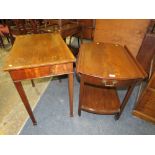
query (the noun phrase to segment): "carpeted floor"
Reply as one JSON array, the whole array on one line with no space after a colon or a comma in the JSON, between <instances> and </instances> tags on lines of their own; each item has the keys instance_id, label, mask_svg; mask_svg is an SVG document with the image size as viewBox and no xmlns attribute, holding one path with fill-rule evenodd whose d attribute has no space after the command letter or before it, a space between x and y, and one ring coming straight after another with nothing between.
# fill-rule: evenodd
<instances>
[{"instance_id":1,"label":"carpeted floor","mask_svg":"<svg viewBox=\"0 0 155 155\"><path fill-rule=\"evenodd\" d=\"M80 118L77 113L78 108L79 94L79 84L74 77L74 118L69 117L69 113L68 88L68 80L64 78L60 84L58 80L52 81L49 85L44 94L41 98L34 111L35 116L37 120L38 124L37 126L33 126L29 118L20 134L23 135L49 135L47 134L56 135L108 135L136 135L155 134L155 125L152 124L139 119L132 116L131 112L133 107L135 103L135 98L137 93L137 89L136 87L121 117L118 121L115 121L113 115L99 115L83 112ZM126 90L119 90L119 94L121 101L124 96Z\"/></svg>"},{"instance_id":2,"label":"carpeted floor","mask_svg":"<svg viewBox=\"0 0 155 155\"><path fill-rule=\"evenodd\" d=\"M7 42L6 41L5 48L0 48L0 135L14 135L18 134L18 133L23 126L28 117L28 115L16 89L15 88L11 78L10 77L9 73L3 71L3 65L7 56L10 53L11 45L7 44ZM25 91L30 103L30 104L33 109L36 105L38 101L38 100L47 87L51 78L44 78L42 79L38 79L34 80L36 86L37 87L33 88L32 87L30 80L23 81L22 83Z\"/></svg>"},{"instance_id":3,"label":"carpeted floor","mask_svg":"<svg viewBox=\"0 0 155 155\"><path fill-rule=\"evenodd\" d=\"M18 134L25 123L28 117L27 111L26 110L18 94L10 77L9 73L5 72L4 72L2 68L5 61L5 60L10 52L12 46L10 45L6 39L7 38L3 38L4 40L5 48L0 48L0 135L14 135ZM22 81L23 86L29 101L32 108L33 109L37 104L39 99L44 92L48 85L51 78L43 78L41 79L35 79L34 81L36 86L33 88L31 84L30 80ZM76 38L72 38L72 42L75 47L77 47L77 43ZM69 41L68 39L67 42Z\"/></svg>"}]
</instances>

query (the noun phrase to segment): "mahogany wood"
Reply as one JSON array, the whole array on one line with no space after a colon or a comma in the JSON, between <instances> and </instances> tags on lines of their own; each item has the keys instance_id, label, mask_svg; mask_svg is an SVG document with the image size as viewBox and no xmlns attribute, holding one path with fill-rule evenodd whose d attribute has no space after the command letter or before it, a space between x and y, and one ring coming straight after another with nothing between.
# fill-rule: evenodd
<instances>
[{"instance_id":1,"label":"mahogany wood","mask_svg":"<svg viewBox=\"0 0 155 155\"><path fill-rule=\"evenodd\" d=\"M83 74L103 79L114 80L125 80L138 79L145 78L147 75L144 70L139 68L139 64L138 63L129 53L126 49L120 45L116 44L106 43L98 43L92 42L94 43L85 43L81 45L80 50L77 67L77 72L83 73Z\"/></svg>"},{"instance_id":2,"label":"mahogany wood","mask_svg":"<svg viewBox=\"0 0 155 155\"><path fill-rule=\"evenodd\" d=\"M13 80L16 81L23 79L32 79L44 77L60 75L68 74L73 72L72 65L74 64L70 63L68 63L64 64L50 65L37 67L21 69L11 70L9 71L11 75Z\"/></svg>"},{"instance_id":3,"label":"mahogany wood","mask_svg":"<svg viewBox=\"0 0 155 155\"><path fill-rule=\"evenodd\" d=\"M70 111L70 116L73 116L73 62L75 62L75 59L71 52L67 46L58 32L54 32L56 33L48 34L37 34L29 35L17 36L17 37L14 44L12 49L5 63L3 68L4 70L9 72L11 77L14 82L18 92L26 108L27 112L28 112L33 123L34 124L36 124L32 111L23 89L22 88L20 81L24 80L29 79L41 78L51 76L56 76L65 74L69 74L69 89Z\"/></svg>"},{"instance_id":4,"label":"mahogany wood","mask_svg":"<svg viewBox=\"0 0 155 155\"><path fill-rule=\"evenodd\" d=\"M69 101L70 105L70 116L73 117L73 73L71 73L69 74L68 75L69 80L68 83L69 95L69 99L70 103Z\"/></svg>"},{"instance_id":5,"label":"mahogany wood","mask_svg":"<svg viewBox=\"0 0 155 155\"><path fill-rule=\"evenodd\" d=\"M120 112L120 106L121 104L118 97L117 92L114 88L109 88L99 87L87 84L85 84L85 86L83 88L83 95L84 97L80 100L82 100L81 103L82 106L81 107L82 110L94 113L101 114L114 114Z\"/></svg>"},{"instance_id":6,"label":"mahogany wood","mask_svg":"<svg viewBox=\"0 0 155 155\"><path fill-rule=\"evenodd\" d=\"M36 67L53 65L67 63L71 62L71 63L75 61L75 59L73 55L63 40L58 32L53 33L41 34L23 35L17 36L14 44L9 55L9 56L4 65L4 70L11 70L31 68Z\"/></svg>"},{"instance_id":7,"label":"mahogany wood","mask_svg":"<svg viewBox=\"0 0 155 155\"><path fill-rule=\"evenodd\" d=\"M136 58L140 63L148 74L149 75L147 80L148 80L146 85L144 88L143 87L140 87L139 91L139 92L143 92L141 94L141 97L138 93L137 103L133 111L133 115L134 115L142 119L155 123L155 90L155 75L152 76L153 71L154 73L155 61L154 62L155 54L155 21L153 20L151 20L151 21L144 39L143 40L141 47L138 54ZM150 78L151 76L151 80Z\"/></svg>"},{"instance_id":8,"label":"mahogany wood","mask_svg":"<svg viewBox=\"0 0 155 155\"><path fill-rule=\"evenodd\" d=\"M120 112L115 115L115 119L118 120L120 117L129 99L131 95L136 84L137 83L132 83L134 84L130 85L124 98L122 103L120 107Z\"/></svg>"},{"instance_id":9,"label":"mahogany wood","mask_svg":"<svg viewBox=\"0 0 155 155\"><path fill-rule=\"evenodd\" d=\"M85 43L81 45L80 52L78 56L77 67L77 73L81 76L80 85L80 94L78 114L81 115L81 110L83 110L99 114L116 114L115 118L116 117L118 120L126 105L129 98L136 83L147 77L147 75L143 69L140 65L126 48L122 47L121 45L108 43L93 43ZM119 87L125 87L129 88L121 105L116 90Z\"/></svg>"},{"instance_id":10,"label":"mahogany wood","mask_svg":"<svg viewBox=\"0 0 155 155\"><path fill-rule=\"evenodd\" d=\"M154 30L155 22L153 21L151 21L149 26L148 29L148 30L144 38L139 51L136 58L147 73L149 74L151 65L151 61L154 57L155 53L155 34Z\"/></svg>"},{"instance_id":11,"label":"mahogany wood","mask_svg":"<svg viewBox=\"0 0 155 155\"><path fill-rule=\"evenodd\" d=\"M128 80L124 80L110 79L107 80L107 79L95 77L88 75L83 75L84 79L85 79L86 83L90 83L94 85L101 86L105 87L108 83L109 87L111 85L114 87L121 88L125 85L126 86L130 86L133 82L138 81L134 79Z\"/></svg>"},{"instance_id":12,"label":"mahogany wood","mask_svg":"<svg viewBox=\"0 0 155 155\"><path fill-rule=\"evenodd\" d=\"M84 96L83 97L84 93L83 94L84 90L83 92L84 88L83 90L84 86L84 81L83 76L81 76L80 83L80 87L79 100L78 113L79 116L81 116L81 109L82 103L82 99Z\"/></svg>"},{"instance_id":13,"label":"mahogany wood","mask_svg":"<svg viewBox=\"0 0 155 155\"><path fill-rule=\"evenodd\" d=\"M146 19L97 19L96 22L96 24L94 36L94 41L97 42L114 43L116 44L127 45L134 57L136 57L146 32L150 22L150 20Z\"/></svg>"},{"instance_id":14,"label":"mahogany wood","mask_svg":"<svg viewBox=\"0 0 155 155\"><path fill-rule=\"evenodd\" d=\"M37 125L37 123L34 116L29 103L26 95L22 86L21 82L14 82L14 84L21 98L28 113L34 125Z\"/></svg>"},{"instance_id":15,"label":"mahogany wood","mask_svg":"<svg viewBox=\"0 0 155 155\"><path fill-rule=\"evenodd\" d=\"M151 78L148 84L144 90L141 94L139 99L133 111L133 115L137 117L153 123L155 123L155 73L154 73Z\"/></svg>"}]
</instances>

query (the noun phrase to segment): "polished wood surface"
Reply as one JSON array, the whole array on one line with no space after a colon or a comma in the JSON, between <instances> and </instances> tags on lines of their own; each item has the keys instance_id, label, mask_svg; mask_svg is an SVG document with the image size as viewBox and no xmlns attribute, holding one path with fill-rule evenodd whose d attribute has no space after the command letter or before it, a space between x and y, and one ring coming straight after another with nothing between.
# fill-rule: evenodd
<instances>
[{"instance_id":1,"label":"polished wood surface","mask_svg":"<svg viewBox=\"0 0 155 155\"><path fill-rule=\"evenodd\" d=\"M56 33L46 34L41 34L25 35L17 36L17 37L6 62L4 68L4 70L10 70L30 68L34 67L50 65L54 65L62 63L74 62L75 60L74 56L73 55L63 40L59 33L55 32Z\"/></svg>"},{"instance_id":2,"label":"polished wood surface","mask_svg":"<svg viewBox=\"0 0 155 155\"><path fill-rule=\"evenodd\" d=\"M152 21L151 19L151 21L146 34L144 38L139 51L136 57L136 58L147 73L150 74L151 65L151 61L154 59L155 53L155 21Z\"/></svg>"},{"instance_id":3,"label":"polished wood surface","mask_svg":"<svg viewBox=\"0 0 155 155\"><path fill-rule=\"evenodd\" d=\"M100 78L88 75L86 75L84 74L83 76L86 82L87 80L87 83L90 83L97 86L101 86L106 87L106 86L110 87L114 87L121 88L124 86L129 86L134 82L137 80L135 79L122 80L116 79L110 79Z\"/></svg>"},{"instance_id":4,"label":"polished wood surface","mask_svg":"<svg viewBox=\"0 0 155 155\"><path fill-rule=\"evenodd\" d=\"M118 120L124 109L132 93L133 89L138 81L145 79L147 75L143 69L126 47L122 47L121 45L108 43L98 43L92 42L94 43L86 43L81 45L80 51L78 56L77 65L77 72L80 76L80 87L79 106L78 111L79 117L81 114L81 110L99 114L115 114L115 119ZM117 87L122 87L128 89L122 103L120 101L116 91Z\"/></svg>"},{"instance_id":5,"label":"polished wood surface","mask_svg":"<svg viewBox=\"0 0 155 155\"><path fill-rule=\"evenodd\" d=\"M53 76L62 75L66 74L73 73L73 64L71 63L68 63L64 64L50 65L37 67L22 69L10 70L9 73L10 73L12 78L14 81L18 81L23 79L27 80L25 79L33 79L37 78Z\"/></svg>"},{"instance_id":6,"label":"polished wood surface","mask_svg":"<svg viewBox=\"0 0 155 155\"><path fill-rule=\"evenodd\" d=\"M137 54L141 45L143 39L147 30L150 20L146 19L97 19L96 22L96 24L94 36L94 41L97 42L114 43L116 44L127 45L129 49L136 58L136 56Z\"/></svg>"},{"instance_id":7,"label":"polished wood surface","mask_svg":"<svg viewBox=\"0 0 155 155\"><path fill-rule=\"evenodd\" d=\"M114 114L120 112L120 106L121 104L118 97L117 93L118 92L114 89L109 88L109 89L102 87L98 87L86 84L84 88L83 86L83 96L81 102L81 109L89 112L101 114ZM112 96L112 100L111 98Z\"/></svg>"},{"instance_id":8,"label":"polished wood surface","mask_svg":"<svg viewBox=\"0 0 155 155\"><path fill-rule=\"evenodd\" d=\"M129 52L123 47L121 45L108 43L106 44L102 43L98 43L92 42L94 43L86 43L81 45L78 61L77 66L77 72L80 73L88 75L92 75L92 76L104 79L114 79L123 80L132 79L145 78L146 74L146 73L139 69L139 65L138 62L131 57Z\"/></svg>"},{"instance_id":9,"label":"polished wood surface","mask_svg":"<svg viewBox=\"0 0 155 155\"><path fill-rule=\"evenodd\" d=\"M155 124L155 73L154 73L149 82L147 86L142 93L133 111L133 115L145 120L151 122Z\"/></svg>"},{"instance_id":10,"label":"polished wood surface","mask_svg":"<svg viewBox=\"0 0 155 155\"><path fill-rule=\"evenodd\" d=\"M69 94L70 116L73 116L73 62L76 60L61 37L59 33L55 32L56 33L26 35L20 36L17 37L12 49L4 66L4 70L9 72L12 79L21 98L30 117L34 125L38 124L37 123L30 106L23 88L21 84L22 79L23 80L47 77L52 76L56 76L61 75L68 74L69 80L68 84Z\"/></svg>"}]
</instances>

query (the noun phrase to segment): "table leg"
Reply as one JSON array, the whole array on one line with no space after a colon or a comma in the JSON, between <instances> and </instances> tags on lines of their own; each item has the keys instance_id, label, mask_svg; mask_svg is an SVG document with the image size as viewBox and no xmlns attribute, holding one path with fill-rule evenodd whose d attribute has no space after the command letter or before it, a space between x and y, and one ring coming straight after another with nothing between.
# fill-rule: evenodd
<instances>
[{"instance_id":1,"label":"table leg","mask_svg":"<svg viewBox=\"0 0 155 155\"><path fill-rule=\"evenodd\" d=\"M69 81L68 82L69 96L70 110L70 116L73 117L73 73L72 73L68 75Z\"/></svg>"},{"instance_id":2,"label":"table leg","mask_svg":"<svg viewBox=\"0 0 155 155\"><path fill-rule=\"evenodd\" d=\"M115 120L118 120L120 117L127 103L129 98L131 95L135 86L135 84L131 85L128 89L126 94L124 98L120 108L120 112L115 115Z\"/></svg>"},{"instance_id":3,"label":"table leg","mask_svg":"<svg viewBox=\"0 0 155 155\"><path fill-rule=\"evenodd\" d=\"M35 87L35 84L33 79L31 80L32 86L33 87Z\"/></svg>"},{"instance_id":4,"label":"table leg","mask_svg":"<svg viewBox=\"0 0 155 155\"><path fill-rule=\"evenodd\" d=\"M81 104L83 96L84 82L83 76L81 74L80 83L80 88L79 101L78 111L78 115L81 116L81 108L82 104Z\"/></svg>"},{"instance_id":5,"label":"table leg","mask_svg":"<svg viewBox=\"0 0 155 155\"><path fill-rule=\"evenodd\" d=\"M37 123L34 116L29 103L23 88L21 82L14 82L14 84L21 98L28 113L33 123L33 125L37 125Z\"/></svg>"}]
</instances>

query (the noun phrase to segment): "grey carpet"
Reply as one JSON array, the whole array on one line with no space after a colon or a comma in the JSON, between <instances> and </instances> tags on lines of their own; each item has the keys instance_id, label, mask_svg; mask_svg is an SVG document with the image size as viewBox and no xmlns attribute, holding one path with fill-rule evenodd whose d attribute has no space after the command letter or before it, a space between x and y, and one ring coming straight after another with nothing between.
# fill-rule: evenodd
<instances>
[{"instance_id":1,"label":"grey carpet","mask_svg":"<svg viewBox=\"0 0 155 155\"><path fill-rule=\"evenodd\" d=\"M118 121L115 121L113 115L99 115L83 112L83 110L80 118L77 113L78 108L79 94L79 84L74 77L74 118L69 117L69 112L68 89L68 79L63 79L61 83L57 80L53 80L49 85L47 89L41 98L37 106L34 111L34 114L37 120L38 124L37 126L33 126L29 118L20 134L23 135L49 135L47 134L56 135L108 135L135 135L155 134L155 125L152 124L137 118L133 117L131 113L135 102L135 98L137 93L137 89L136 87L121 117ZM121 101L124 95L126 91L120 90L119 94Z\"/></svg>"}]
</instances>

